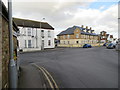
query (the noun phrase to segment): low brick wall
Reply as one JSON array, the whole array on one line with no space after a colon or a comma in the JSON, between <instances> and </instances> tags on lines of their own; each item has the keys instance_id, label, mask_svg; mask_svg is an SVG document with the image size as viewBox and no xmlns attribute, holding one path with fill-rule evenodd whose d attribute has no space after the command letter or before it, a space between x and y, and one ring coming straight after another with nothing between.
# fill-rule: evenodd
<instances>
[{"instance_id":1,"label":"low brick wall","mask_svg":"<svg viewBox=\"0 0 120 90\"><path fill-rule=\"evenodd\" d=\"M0 41L1 39L0 43L1 41L0 46L1 50L0 48L0 53L3 53L1 54L0 55L1 55L0 58L1 58L0 61L1 59L0 63L1 65L0 66L2 66L2 70L0 67L0 69L2 72L2 74L0 73L2 80L1 79L0 81L2 81L2 88L8 88L9 87L9 83L8 70L9 66L8 68L10 58L9 47L9 36L8 23L6 19L2 17L2 21L1 22L2 26L0 32ZM14 60L17 60L17 37L15 36L13 36L14 44Z\"/></svg>"},{"instance_id":2,"label":"low brick wall","mask_svg":"<svg viewBox=\"0 0 120 90\"><path fill-rule=\"evenodd\" d=\"M75 45L71 44L58 44L58 47L83 47L84 44L73 44ZM90 44L93 46L102 46L104 44L100 43L101 44L98 43L96 44Z\"/></svg>"},{"instance_id":3,"label":"low brick wall","mask_svg":"<svg viewBox=\"0 0 120 90\"><path fill-rule=\"evenodd\" d=\"M9 56L9 36L8 27L8 23L3 17L2 22L2 86L3 88L7 88L8 86L8 70Z\"/></svg>"}]
</instances>

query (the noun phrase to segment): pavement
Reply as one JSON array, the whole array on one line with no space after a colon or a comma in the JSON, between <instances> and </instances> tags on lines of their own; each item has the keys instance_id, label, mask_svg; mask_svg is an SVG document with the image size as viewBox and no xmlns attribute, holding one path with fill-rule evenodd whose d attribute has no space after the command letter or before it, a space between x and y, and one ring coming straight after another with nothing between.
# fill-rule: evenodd
<instances>
[{"instance_id":1,"label":"pavement","mask_svg":"<svg viewBox=\"0 0 120 90\"><path fill-rule=\"evenodd\" d=\"M21 70L19 81L19 88L41 88L41 78L42 78L40 70L36 69L32 64L34 63L39 66L42 67L44 67L51 75L57 84L59 88L118 88L118 52L114 49L107 49L104 47L94 47L92 48L87 48L89 49L83 48L58 48L50 50L41 51L37 52L33 52L25 53L20 54L20 58L21 60L20 64Z\"/></svg>"}]
</instances>

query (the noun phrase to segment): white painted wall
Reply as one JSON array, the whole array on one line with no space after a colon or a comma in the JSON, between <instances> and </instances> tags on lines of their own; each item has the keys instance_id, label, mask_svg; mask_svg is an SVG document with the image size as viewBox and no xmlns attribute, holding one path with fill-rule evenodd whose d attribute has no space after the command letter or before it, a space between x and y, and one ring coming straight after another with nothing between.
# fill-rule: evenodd
<instances>
[{"instance_id":1,"label":"white painted wall","mask_svg":"<svg viewBox=\"0 0 120 90\"><path fill-rule=\"evenodd\" d=\"M55 47L54 42L54 30L44 29L34 28L29 28L30 29L31 29L31 34L32 35L28 36L28 29L27 27L22 28L24 27L19 27L20 31L20 36L18 36L19 48L20 49L22 49L24 51L32 51L41 50L42 44L41 45L43 39L44 41L44 48L54 48ZM28 48L28 44L28 40L31 40L31 48ZM41 37L41 30L44 30L44 38ZM48 40L52 41L51 42L50 46L49 44L48 46ZM48 37L48 30L50 33L50 37ZM27 47L25 47L25 39L26 41L26 45Z\"/></svg>"}]
</instances>

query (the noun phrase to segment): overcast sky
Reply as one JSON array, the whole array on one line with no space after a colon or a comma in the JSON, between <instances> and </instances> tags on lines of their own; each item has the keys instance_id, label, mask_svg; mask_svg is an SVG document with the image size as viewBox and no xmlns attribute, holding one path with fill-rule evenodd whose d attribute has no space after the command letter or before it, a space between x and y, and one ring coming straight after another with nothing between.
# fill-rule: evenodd
<instances>
[{"instance_id":1,"label":"overcast sky","mask_svg":"<svg viewBox=\"0 0 120 90\"><path fill-rule=\"evenodd\" d=\"M45 18L46 23L47 22L55 28L55 36L62 31L66 29L75 25L79 26L84 25L84 27L89 26L87 27L92 27L93 30L95 30L95 32L99 34L101 30L102 31L106 31L110 34L113 34L116 39L118 36L118 0L13 0L13 17L20 18L35 20L40 21L43 19L41 18ZM3 0L3 1L7 7L7 5L6 0Z\"/></svg>"}]
</instances>

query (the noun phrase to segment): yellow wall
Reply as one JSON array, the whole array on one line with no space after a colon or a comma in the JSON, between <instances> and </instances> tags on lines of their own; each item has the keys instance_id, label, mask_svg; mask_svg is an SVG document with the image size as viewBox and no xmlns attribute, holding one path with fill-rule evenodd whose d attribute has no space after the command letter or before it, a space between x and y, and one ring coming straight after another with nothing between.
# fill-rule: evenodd
<instances>
[{"instance_id":1,"label":"yellow wall","mask_svg":"<svg viewBox=\"0 0 120 90\"><path fill-rule=\"evenodd\" d=\"M78 28L77 27L74 31L74 34L70 35L64 35L58 36L58 38L60 41L60 45L62 45L68 47L72 47L70 46L77 47L79 46L79 47L84 45L85 44L91 44L93 46L97 46L98 44L99 37L98 36L86 35L81 34L81 30ZM78 37L75 36L78 35Z\"/></svg>"}]
</instances>

